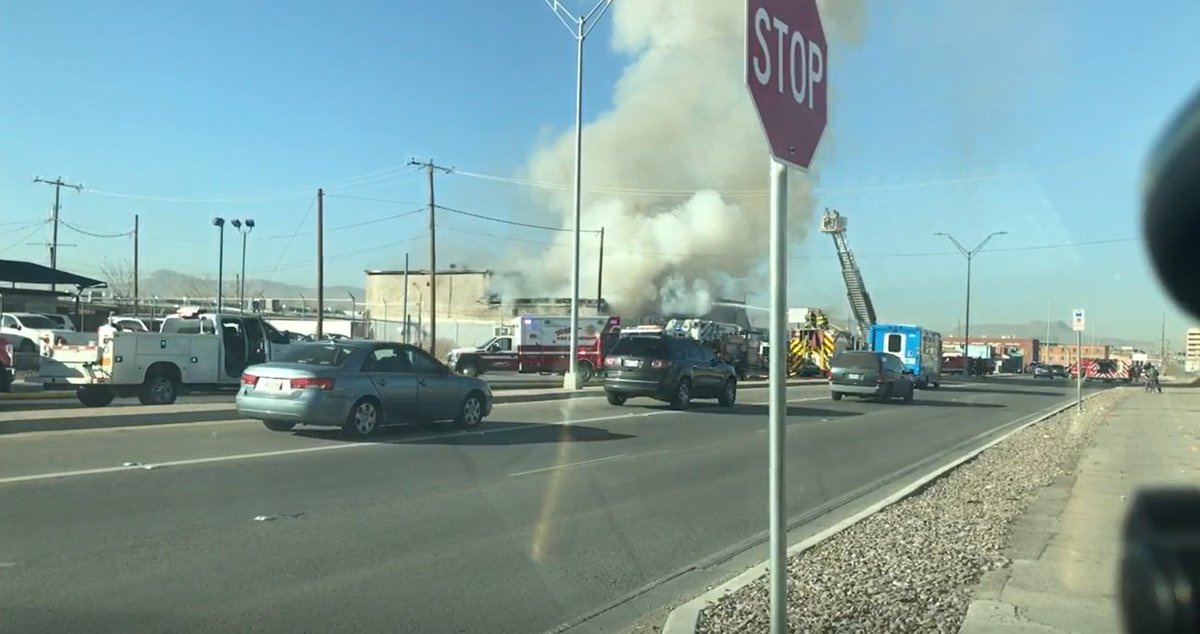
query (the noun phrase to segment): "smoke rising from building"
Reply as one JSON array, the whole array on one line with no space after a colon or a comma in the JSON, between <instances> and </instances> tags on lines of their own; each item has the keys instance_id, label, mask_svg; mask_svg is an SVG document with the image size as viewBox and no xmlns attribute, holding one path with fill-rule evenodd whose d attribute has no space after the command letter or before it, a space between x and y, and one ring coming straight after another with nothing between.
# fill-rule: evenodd
<instances>
[{"instance_id":1,"label":"smoke rising from building","mask_svg":"<svg viewBox=\"0 0 1200 634\"><path fill-rule=\"evenodd\" d=\"M743 80L744 3L734 0L638 0L613 3L613 48L631 59L615 88L612 108L593 118L584 128L582 228L605 228L604 295L620 312L704 313L716 298L738 296L763 282L768 236L768 149ZM566 232L556 235L556 244L520 266L530 287L524 293L569 295L572 235ZM573 130L568 129L530 157L522 176L542 182L572 183L574 154ZM793 172L790 179L790 237L794 242L806 234L813 212L810 176ZM860 1L837 0L835 11L821 5L830 41L859 37L863 13ZM581 296L594 296L597 273L597 239L584 233L581 264ZM537 203L561 218L561 227L572 228L573 200L570 190L545 191ZM593 39L588 49L603 44Z\"/></svg>"}]
</instances>

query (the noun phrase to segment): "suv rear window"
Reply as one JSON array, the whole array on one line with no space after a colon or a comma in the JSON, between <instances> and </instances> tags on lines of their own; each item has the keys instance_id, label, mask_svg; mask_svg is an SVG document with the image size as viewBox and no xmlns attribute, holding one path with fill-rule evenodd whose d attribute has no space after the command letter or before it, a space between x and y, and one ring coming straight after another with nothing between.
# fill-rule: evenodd
<instances>
[{"instance_id":1,"label":"suv rear window","mask_svg":"<svg viewBox=\"0 0 1200 634\"><path fill-rule=\"evenodd\" d=\"M875 369L879 367L879 359L875 354L868 352L844 352L837 355L833 360L831 365L834 367L860 369Z\"/></svg>"},{"instance_id":2,"label":"suv rear window","mask_svg":"<svg viewBox=\"0 0 1200 634\"><path fill-rule=\"evenodd\" d=\"M619 339L613 346L610 354L637 357L662 358L666 356L666 347L661 336L626 336Z\"/></svg>"}]
</instances>

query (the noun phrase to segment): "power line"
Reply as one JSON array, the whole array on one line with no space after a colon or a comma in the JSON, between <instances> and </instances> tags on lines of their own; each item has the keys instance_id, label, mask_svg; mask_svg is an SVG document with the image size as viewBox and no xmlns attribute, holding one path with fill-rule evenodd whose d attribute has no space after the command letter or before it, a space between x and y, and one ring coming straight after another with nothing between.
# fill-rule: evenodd
<instances>
[{"instance_id":1,"label":"power line","mask_svg":"<svg viewBox=\"0 0 1200 634\"><path fill-rule=\"evenodd\" d=\"M133 232L129 231L118 233L99 233L86 230L65 221L61 221L61 224L65 227L83 235L98 238L118 238L132 236Z\"/></svg>"},{"instance_id":2,"label":"power line","mask_svg":"<svg viewBox=\"0 0 1200 634\"><path fill-rule=\"evenodd\" d=\"M340 225L325 229L326 233L375 224L397 219L424 212L427 208L421 207L413 210L344 225ZM311 230L302 232L269 235L256 238L260 241L287 239L297 237L315 235ZM154 240L164 240L188 242L207 242L202 238L194 238L159 236L148 237ZM326 194L327 199L330 194Z\"/></svg>"},{"instance_id":3,"label":"power line","mask_svg":"<svg viewBox=\"0 0 1200 634\"><path fill-rule=\"evenodd\" d=\"M437 205L438 209L448 212L503 224L550 231L571 233L574 229L527 223L504 219L472 212L446 207L441 205ZM581 229L581 232L599 234L601 230Z\"/></svg>"},{"instance_id":4,"label":"power line","mask_svg":"<svg viewBox=\"0 0 1200 634\"><path fill-rule=\"evenodd\" d=\"M329 256L325 257L325 262L344 260L365 255L368 255L377 250L385 249L409 243L427 237L427 233L423 233L403 240L362 248L358 248L351 252L348 252L334 256ZM316 260L313 259L302 261L294 261L280 265L272 269L272 274L277 270L288 270L307 267L312 265ZM250 270L258 271L267 270L265 267Z\"/></svg>"},{"instance_id":5,"label":"power line","mask_svg":"<svg viewBox=\"0 0 1200 634\"><path fill-rule=\"evenodd\" d=\"M45 220L21 220L17 221L12 221L0 222L0 226L15 226L17 231L26 226L32 226L35 224L44 224Z\"/></svg>"},{"instance_id":6,"label":"power line","mask_svg":"<svg viewBox=\"0 0 1200 634\"><path fill-rule=\"evenodd\" d=\"M36 224L31 231L24 235L15 242L0 250L0 254L5 253L18 246L33 236L51 221L47 219Z\"/></svg>"},{"instance_id":7,"label":"power line","mask_svg":"<svg viewBox=\"0 0 1200 634\"><path fill-rule=\"evenodd\" d=\"M373 197L368 197L346 194L330 194L326 193L326 198L336 198L375 202L394 204L408 205L423 204L415 201L406 201Z\"/></svg>"},{"instance_id":8,"label":"power line","mask_svg":"<svg viewBox=\"0 0 1200 634\"><path fill-rule=\"evenodd\" d=\"M82 191L101 196L152 202L191 204L220 203L235 203L259 201L300 196L310 194L313 188L308 188L283 191L265 192L253 194L206 197L162 196L101 190L89 188ZM404 165L394 165L337 181L329 189L338 189L356 187L367 183L390 179L405 175L412 171Z\"/></svg>"},{"instance_id":9,"label":"power line","mask_svg":"<svg viewBox=\"0 0 1200 634\"><path fill-rule=\"evenodd\" d=\"M279 257L275 263L275 267L270 275L273 276L276 271L279 267L285 254L290 247L296 236L300 231L300 229L305 223L312 212L316 204L316 200L314 197L310 202L310 206L300 220L296 228L288 242L280 252Z\"/></svg>"},{"instance_id":10,"label":"power line","mask_svg":"<svg viewBox=\"0 0 1200 634\"><path fill-rule=\"evenodd\" d=\"M984 250L986 252L1005 252L1055 249L1104 245L1139 241L1138 237L1070 243L1047 244ZM677 252L639 251L617 247L616 250L629 254L680 258L680 257L726 259L759 259L763 256L732 256L724 254L693 254ZM572 245L545 241L517 238L447 226L441 228L454 232L510 241L560 248L568 248ZM958 251L930 251L928 252L908 252L856 255L857 259L886 259L920 257L935 257L959 255ZM838 258L833 255L826 256L818 255L799 255L788 257L792 260L831 260Z\"/></svg>"},{"instance_id":11,"label":"power line","mask_svg":"<svg viewBox=\"0 0 1200 634\"><path fill-rule=\"evenodd\" d=\"M959 177L876 185L863 185L839 187L814 187L809 191L800 193L797 197L810 197L815 194L853 193L961 184L1009 178L1022 175L1018 172L974 175ZM712 188L678 189L662 188L644 188L617 186L594 186L583 186L584 191L600 194L615 194L629 196L670 197L691 197L700 191L713 190L726 197L765 197L770 193L766 190L723 190ZM470 171L458 170L457 174L473 178L513 185L563 191L570 191L570 184L522 178L509 177Z\"/></svg>"}]
</instances>

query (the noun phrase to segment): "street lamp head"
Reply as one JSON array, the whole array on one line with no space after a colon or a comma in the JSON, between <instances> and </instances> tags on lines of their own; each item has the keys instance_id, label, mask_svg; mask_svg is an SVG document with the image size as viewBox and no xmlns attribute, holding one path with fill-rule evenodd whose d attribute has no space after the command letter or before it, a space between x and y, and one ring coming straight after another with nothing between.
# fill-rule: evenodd
<instances>
[{"instance_id":1,"label":"street lamp head","mask_svg":"<svg viewBox=\"0 0 1200 634\"><path fill-rule=\"evenodd\" d=\"M230 223L235 229L240 229L242 225L241 221L238 219L234 219L230 221Z\"/></svg>"},{"instance_id":2,"label":"street lamp head","mask_svg":"<svg viewBox=\"0 0 1200 634\"><path fill-rule=\"evenodd\" d=\"M944 232L936 232L932 234L936 236L944 236L949 237L949 234Z\"/></svg>"},{"instance_id":3,"label":"street lamp head","mask_svg":"<svg viewBox=\"0 0 1200 634\"><path fill-rule=\"evenodd\" d=\"M244 222L245 227L249 230L254 228L255 227L255 223L253 219L246 219Z\"/></svg>"},{"instance_id":4,"label":"street lamp head","mask_svg":"<svg viewBox=\"0 0 1200 634\"><path fill-rule=\"evenodd\" d=\"M213 226L222 227L224 226L225 222L224 218L218 217L213 217L212 222Z\"/></svg>"}]
</instances>

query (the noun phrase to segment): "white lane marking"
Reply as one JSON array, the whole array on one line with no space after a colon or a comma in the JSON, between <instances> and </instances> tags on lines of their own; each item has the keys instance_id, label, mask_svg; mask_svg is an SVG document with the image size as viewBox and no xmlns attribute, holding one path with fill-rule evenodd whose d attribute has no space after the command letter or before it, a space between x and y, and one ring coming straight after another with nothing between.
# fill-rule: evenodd
<instances>
[{"instance_id":1,"label":"white lane marking","mask_svg":"<svg viewBox=\"0 0 1200 634\"><path fill-rule=\"evenodd\" d=\"M625 459L630 456L623 454L611 456L552 466L512 473L508 477L515 477L554 471L570 469L602 463Z\"/></svg>"},{"instance_id":2,"label":"white lane marking","mask_svg":"<svg viewBox=\"0 0 1200 634\"><path fill-rule=\"evenodd\" d=\"M587 423L685 413L672 410L663 410L638 413L549 422L527 423L476 431L447 434L431 434L388 441L374 442L351 442L310 447L198 458L152 463L133 464L119 466L4 477L0 479L0 485L6 484L142 470L155 470L167 467L187 466L320 452L415 443L431 440L453 438L461 436L494 434L553 426L566 426Z\"/></svg>"},{"instance_id":3,"label":"white lane marking","mask_svg":"<svg viewBox=\"0 0 1200 634\"><path fill-rule=\"evenodd\" d=\"M826 397L807 397L803 398L789 399L785 402L789 403L805 402L825 400L828 398ZM762 405L769 405L769 402L743 402L738 404L759 406Z\"/></svg>"}]
</instances>

